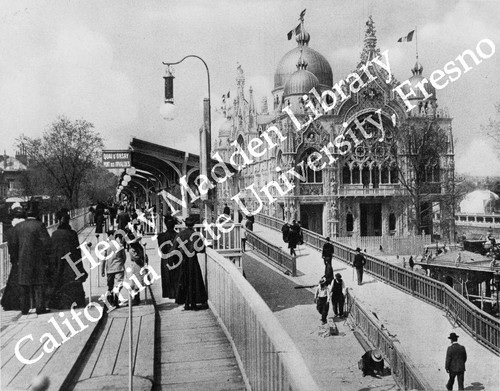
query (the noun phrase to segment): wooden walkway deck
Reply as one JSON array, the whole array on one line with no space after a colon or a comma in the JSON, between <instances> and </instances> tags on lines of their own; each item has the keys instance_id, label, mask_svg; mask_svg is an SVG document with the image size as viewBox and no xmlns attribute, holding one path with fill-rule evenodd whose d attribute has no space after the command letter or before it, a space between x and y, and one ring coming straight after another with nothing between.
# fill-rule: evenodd
<instances>
[{"instance_id":1,"label":"wooden walkway deck","mask_svg":"<svg viewBox=\"0 0 500 391\"><path fill-rule=\"evenodd\" d=\"M70 338L58 348L49 353L44 351L47 337L40 343L41 336L50 332L59 343L62 338L49 320L53 317L68 337L72 333L62 323L66 318L78 331L78 325L72 320L70 311L63 311L63 318L56 311L39 316L32 314L17 319L18 313L2 313L2 329L0 333L1 390L28 390L32 380L38 375L48 376L50 380L49 390L124 390L128 388L128 308L121 308L104 315L99 322L93 323L81 316L88 328ZM161 280L151 285L156 302L156 310L151 303L133 307L134 373L134 390L247 390L245 383L229 341L210 310L194 311L185 311L170 300L161 298ZM21 352L26 359L34 359L43 354L38 362L29 365L24 364L16 358L14 348L19 339L31 334L34 340L26 339L21 346ZM98 302L98 295L105 292L105 282L95 271L92 277L93 301ZM160 264L155 245L151 246L147 237L150 265L160 274ZM90 239L88 229L82 232L81 239ZM90 309L90 314L97 317L97 310Z\"/></svg>"}]
</instances>

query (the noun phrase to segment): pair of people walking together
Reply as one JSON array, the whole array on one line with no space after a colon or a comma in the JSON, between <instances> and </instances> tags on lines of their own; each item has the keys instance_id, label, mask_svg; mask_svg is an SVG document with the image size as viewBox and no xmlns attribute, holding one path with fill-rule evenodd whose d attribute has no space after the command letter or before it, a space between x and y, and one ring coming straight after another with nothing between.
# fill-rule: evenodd
<instances>
[{"instance_id":1,"label":"pair of people walking together","mask_svg":"<svg viewBox=\"0 0 500 391\"><path fill-rule=\"evenodd\" d=\"M321 316L322 324L326 324L329 311L330 304L331 302L335 316L344 317L344 306L345 298L344 294L346 289L341 275L337 273L329 285L327 278L324 275L320 280L315 293L315 299L316 307Z\"/></svg>"}]
</instances>

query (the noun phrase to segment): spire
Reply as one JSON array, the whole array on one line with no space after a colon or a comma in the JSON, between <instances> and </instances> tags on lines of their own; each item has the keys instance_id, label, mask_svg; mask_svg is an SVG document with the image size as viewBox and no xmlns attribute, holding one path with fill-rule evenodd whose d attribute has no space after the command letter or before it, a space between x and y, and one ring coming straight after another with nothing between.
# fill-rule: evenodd
<instances>
[{"instance_id":1,"label":"spire","mask_svg":"<svg viewBox=\"0 0 500 391\"><path fill-rule=\"evenodd\" d=\"M308 44L310 40L310 34L305 30L304 25L304 21L305 9L300 15L299 19L300 21L300 30L296 36L296 40L299 46L308 46Z\"/></svg>"},{"instance_id":2,"label":"spire","mask_svg":"<svg viewBox=\"0 0 500 391\"><path fill-rule=\"evenodd\" d=\"M253 89L250 85L249 92L249 110L250 114L254 114L255 112L255 106L253 94Z\"/></svg>"},{"instance_id":3,"label":"spire","mask_svg":"<svg viewBox=\"0 0 500 391\"><path fill-rule=\"evenodd\" d=\"M423 70L423 66L418 62L418 57L417 60L414 66L411 70L414 76L415 75L422 75Z\"/></svg>"},{"instance_id":4,"label":"spire","mask_svg":"<svg viewBox=\"0 0 500 391\"><path fill-rule=\"evenodd\" d=\"M376 47L377 41L376 35L376 31L373 20L371 14L366 23L366 28L365 32L364 45L363 49L361 53L361 63L365 64L374 58L380 55L380 49Z\"/></svg>"}]
</instances>

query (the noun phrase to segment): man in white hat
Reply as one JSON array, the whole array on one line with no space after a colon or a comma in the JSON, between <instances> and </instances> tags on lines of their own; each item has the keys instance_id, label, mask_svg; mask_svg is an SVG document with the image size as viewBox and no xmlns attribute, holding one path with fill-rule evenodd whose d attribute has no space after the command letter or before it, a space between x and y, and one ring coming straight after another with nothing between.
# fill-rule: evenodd
<instances>
[{"instance_id":1,"label":"man in white hat","mask_svg":"<svg viewBox=\"0 0 500 391\"><path fill-rule=\"evenodd\" d=\"M384 362L381 351L378 348L373 350L369 350L362 356L361 361L361 369L364 378L368 374L372 376L381 376L383 372L384 368Z\"/></svg>"}]
</instances>

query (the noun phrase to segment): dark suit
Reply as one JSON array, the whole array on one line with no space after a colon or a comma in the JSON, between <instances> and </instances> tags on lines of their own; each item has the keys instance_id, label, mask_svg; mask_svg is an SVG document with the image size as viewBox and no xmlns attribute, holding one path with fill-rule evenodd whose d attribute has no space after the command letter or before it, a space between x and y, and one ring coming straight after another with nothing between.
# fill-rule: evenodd
<instances>
[{"instance_id":1,"label":"dark suit","mask_svg":"<svg viewBox=\"0 0 500 391\"><path fill-rule=\"evenodd\" d=\"M366 260L364 256L360 253L356 253L355 258L354 256L353 266L356 268L358 280L358 285L362 285L363 273L363 268L366 263Z\"/></svg>"},{"instance_id":2,"label":"dark suit","mask_svg":"<svg viewBox=\"0 0 500 391\"><path fill-rule=\"evenodd\" d=\"M451 346L448 347L446 357L445 368L449 375L449 380L446 386L448 390L452 390L455 378L456 376L459 386L459 390L464 390L464 381L465 363L467 359L466 348L454 341Z\"/></svg>"},{"instance_id":3,"label":"dark suit","mask_svg":"<svg viewBox=\"0 0 500 391\"><path fill-rule=\"evenodd\" d=\"M13 262L18 261L19 285L23 288L22 302L21 306L23 312L27 312L30 307L30 287L33 287L35 294L35 299L37 311L45 310L44 293L45 286L48 282L48 269L51 251L51 240L44 223L29 217L27 220L16 225L12 239L12 252Z\"/></svg>"},{"instance_id":4,"label":"dark suit","mask_svg":"<svg viewBox=\"0 0 500 391\"><path fill-rule=\"evenodd\" d=\"M328 242L326 242L323 246L322 252L322 256L325 261L330 262L331 262L334 252L334 248L332 243Z\"/></svg>"}]
</instances>

